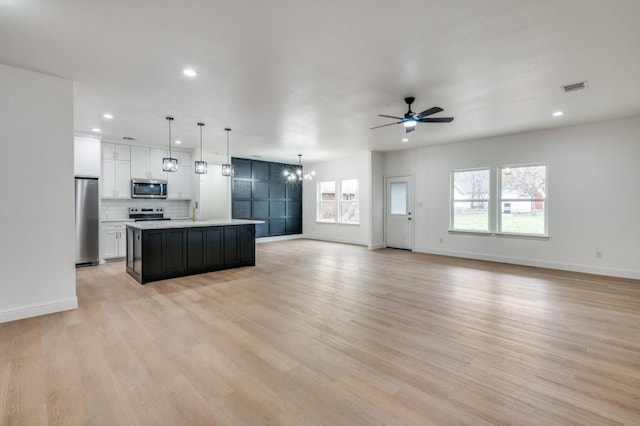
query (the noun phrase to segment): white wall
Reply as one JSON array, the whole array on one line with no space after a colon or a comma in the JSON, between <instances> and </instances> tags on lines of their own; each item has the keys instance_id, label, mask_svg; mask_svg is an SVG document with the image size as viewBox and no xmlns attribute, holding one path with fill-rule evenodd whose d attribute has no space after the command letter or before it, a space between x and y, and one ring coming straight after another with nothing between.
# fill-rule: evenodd
<instances>
[{"instance_id":1,"label":"white wall","mask_svg":"<svg viewBox=\"0 0 640 426\"><path fill-rule=\"evenodd\" d=\"M384 190L385 186L384 177L384 155L380 152L370 152L370 159L370 228L369 243L368 247L371 249L378 249L385 247L384 234Z\"/></svg>"},{"instance_id":2,"label":"white wall","mask_svg":"<svg viewBox=\"0 0 640 426\"><path fill-rule=\"evenodd\" d=\"M305 172L315 170L316 174L313 180L303 180L303 233L306 238L358 244L369 246L370 226L370 196L371 162L369 153L364 153L357 157L303 165ZM360 225L316 223L317 199L317 184L321 181L341 180L357 178L359 182L360 206Z\"/></svg>"},{"instance_id":3,"label":"white wall","mask_svg":"<svg viewBox=\"0 0 640 426\"><path fill-rule=\"evenodd\" d=\"M425 252L633 278L640 278L640 195L637 186L640 181L640 117L585 125L547 130L390 153L384 155L384 173L388 176L401 173L415 173L415 204L423 203L423 207L415 208L415 250ZM534 162L548 163L548 240L449 233L449 174L452 169L470 168ZM595 257L596 250L604 254L600 260Z\"/></svg>"},{"instance_id":4,"label":"white wall","mask_svg":"<svg viewBox=\"0 0 640 426\"><path fill-rule=\"evenodd\" d=\"M8 321L76 308L77 304L75 281L74 198L73 86L71 81L6 66L0 64L0 116L2 120L0 127L0 140L2 144L3 160L0 169L0 193L4 202L9 202L13 208L0 209L0 322Z\"/></svg>"}]
</instances>

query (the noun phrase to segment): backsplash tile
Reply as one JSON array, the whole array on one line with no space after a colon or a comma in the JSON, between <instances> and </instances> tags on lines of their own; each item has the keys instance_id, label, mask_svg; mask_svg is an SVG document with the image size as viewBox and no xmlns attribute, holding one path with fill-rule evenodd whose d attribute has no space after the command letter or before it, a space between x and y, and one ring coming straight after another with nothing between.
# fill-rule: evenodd
<instances>
[{"instance_id":1,"label":"backsplash tile","mask_svg":"<svg viewBox=\"0 0 640 426\"><path fill-rule=\"evenodd\" d=\"M164 207L165 210L164 215L169 218L180 217L186 217L190 216L190 200L165 200L143 199L101 199L100 220L111 219L128 219L128 210L131 206L140 208L147 207Z\"/></svg>"}]
</instances>

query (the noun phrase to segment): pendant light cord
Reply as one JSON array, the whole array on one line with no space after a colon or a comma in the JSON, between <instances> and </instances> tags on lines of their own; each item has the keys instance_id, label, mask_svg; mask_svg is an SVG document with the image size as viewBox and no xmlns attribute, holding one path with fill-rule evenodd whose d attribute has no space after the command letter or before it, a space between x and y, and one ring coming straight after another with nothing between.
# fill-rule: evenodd
<instances>
[{"instance_id":1,"label":"pendant light cord","mask_svg":"<svg viewBox=\"0 0 640 426\"><path fill-rule=\"evenodd\" d=\"M171 122L172 122L174 118L172 117L166 117L169 123L169 158L172 158L171 153Z\"/></svg>"},{"instance_id":2,"label":"pendant light cord","mask_svg":"<svg viewBox=\"0 0 640 426\"><path fill-rule=\"evenodd\" d=\"M228 164L230 164L229 149L229 132L232 130L229 128L225 128L225 130L227 134L226 148L227 152L227 160Z\"/></svg>"},{"instance_id":3,"label":"pendant light cord","mask_svg":"<svg viewBox=\"0 0 640 426\"><path fill-rule=\"evenodd\" d=\"M197 123L197 124L200 128L200 159L201 163L203 159L202 139L202 128L204 125L204 123Z\"/></svg>"}]
</instances>

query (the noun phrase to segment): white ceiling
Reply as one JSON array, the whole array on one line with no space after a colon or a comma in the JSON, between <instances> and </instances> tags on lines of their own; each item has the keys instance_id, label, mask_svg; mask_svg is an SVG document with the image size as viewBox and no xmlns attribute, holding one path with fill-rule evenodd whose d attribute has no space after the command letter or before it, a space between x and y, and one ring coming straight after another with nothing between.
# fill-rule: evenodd
<instances>
[{"instance_id":1,"label":"white ceiling","mask_svg":"<svg viewBox=\"0 0 640 426\"><path fill-rule=\"evenodd\" d=\"M301 152L305 161L326 160L368 150L394 150L640 114L640 1L636 0L398 0L391 2L357 0L187 1L153 0L0 0L0 63L75 80L75 131L82 133L99 126L107 139L120 140L127 135L142 144L168 145L166 115L174 116L174 135L190 148L199 145L197 121L204 121L204 148L225 153L225 127L231 127L231 155L295 162ZM406 110L403 97L415 95L414 112L436 105L446 110L436 116L456 116L452 124L420 124L403 145L404 128L399 125L369 131L370 127L390 122L376 114L402 115ZM565 94L561 85L588 80L587 90ZM187 65L199 71L198 78L190 79L181 74ZM551 118L554 110L566 111L562 118ZM112 121L101 117L106 111L116 116Z\"/></svg>"}]
</instances>

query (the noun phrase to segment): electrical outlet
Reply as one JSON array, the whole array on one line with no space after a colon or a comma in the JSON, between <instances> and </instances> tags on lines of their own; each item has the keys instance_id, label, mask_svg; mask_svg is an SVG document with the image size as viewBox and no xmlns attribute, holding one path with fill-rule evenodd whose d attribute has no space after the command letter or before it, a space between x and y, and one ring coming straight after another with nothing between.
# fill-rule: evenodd
<instances>
[{"instance_id":1,"label":"electrical outlet","mask_svg":"<svg viewBox=\"0 0 640 426\"><path fill-rule=\"evenodd\" d=\"M444 238L441 237L439 240L440 243L443 243L444 242Z\"/></svg>"},{"instance_id":2,"label":"electrical outlet","mask_svg":"<svg viewBox=\"0 0 640 426\"><path fill-rule=\"evenodd\" d=\"M595 256L595 257L599 259L603 258L603 252L601 251L596 251Z\"/></svg>"}]
</instances>

